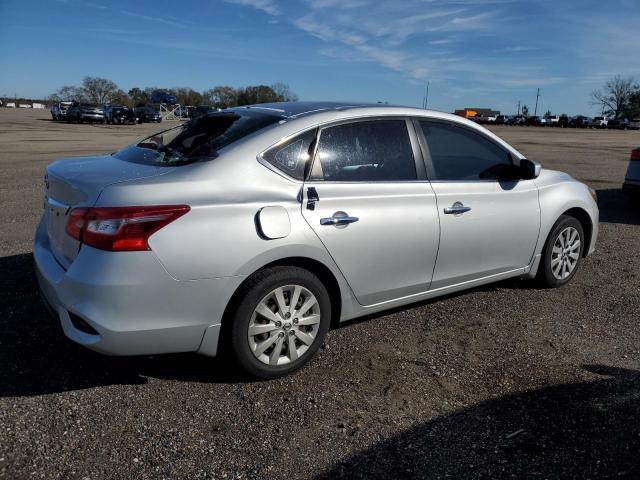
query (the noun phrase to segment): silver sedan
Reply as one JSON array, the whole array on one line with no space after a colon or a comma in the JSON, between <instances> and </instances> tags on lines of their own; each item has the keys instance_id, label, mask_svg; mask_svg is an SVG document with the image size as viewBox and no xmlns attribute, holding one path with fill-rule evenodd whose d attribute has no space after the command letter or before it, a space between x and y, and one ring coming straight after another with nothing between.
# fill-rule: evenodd
<instances>
[{"instance_id":1,"label":"silver sedan","mask_svg":"<svg viewBox=\"0 0 640 480\"><path fill-rule=\"evenodd\" d=\"M320 347L331 324L511 277L534 278L550 288L564 285L575 275L582 258L594 250L598 229L598 210L593 190L564 173L544 169L489 131L458 116L413 108L302 102L250 106L213 113L159 133L110 155L61 160L50 165L45 174L44 213L35 236L34 253L41 292L69 338L99 352L115 355L140 355L193 351L210 356L225 354L244 371L256 377L271 378L289 373L307 362Z\"/></svg>"}]
</instances>

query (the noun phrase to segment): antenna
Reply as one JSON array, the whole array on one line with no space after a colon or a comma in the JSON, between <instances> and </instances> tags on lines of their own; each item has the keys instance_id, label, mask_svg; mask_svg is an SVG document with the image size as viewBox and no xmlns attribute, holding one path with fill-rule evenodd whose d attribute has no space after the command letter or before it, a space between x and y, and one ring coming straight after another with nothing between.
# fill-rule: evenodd
<instances>
[{"instance_id":1,"label":"antenna","mask_svg":"<svg viewBox=\"0 0 640 480\"><path fill-rule=\"evenodd\" d=\"M427 109L428 107L429 86L430 81L427 81L426 88L426 93L423 99L423 109Z\"/></svg>"}]
</instances>

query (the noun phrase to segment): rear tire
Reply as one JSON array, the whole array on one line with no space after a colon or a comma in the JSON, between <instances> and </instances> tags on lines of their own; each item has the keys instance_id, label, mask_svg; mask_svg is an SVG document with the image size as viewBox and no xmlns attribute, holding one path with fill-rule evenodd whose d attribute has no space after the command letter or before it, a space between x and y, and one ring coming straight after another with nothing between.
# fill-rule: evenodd
<instances>
[{"instance_id":1,"label":"rear tire","mask_svg":"<svg viewBox=\"0 0 640 480\"><path fill-rule=\"evenodd\" d=\"M223 335L224 351L243 372L254 378L271 379L286 375L300 368L312 358L322 344L329 329L331 316L331 304L328 292L323 283L313 274L303 268L282 266L270 268L260 271L247 281L238 295L237 309L229 319L230 325Z\"/></svg>"},{"instance_id":2,"label":"rear tire","mask_svg":"<svg viewBox=\"0 0 640 480\"><path fill-rule=\"evenodd\" d=\"M575 218L563 214L556 222L547 239L542 253L540 266L537 275L537 279L542 286L553 288L561 287L570 281L577 271L582 259L585 242L584 232L581 223Z\"/></svg>"}]
</instances>

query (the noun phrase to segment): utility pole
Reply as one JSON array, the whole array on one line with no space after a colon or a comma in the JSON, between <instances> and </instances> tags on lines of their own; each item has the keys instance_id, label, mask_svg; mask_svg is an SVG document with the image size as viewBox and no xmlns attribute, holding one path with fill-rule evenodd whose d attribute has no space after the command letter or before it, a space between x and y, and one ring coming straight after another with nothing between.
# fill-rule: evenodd
<instances>
[{"instance_id":1,"label":"utility pole","mask_svg":"<svg viewBox=\"0 0 640 480\"><path fill-rule=\"evenodd\" d=\"M539 100L540 92L540 88L538 88L537 91L536 102L534 112L534 116L537 116L538 98Z\"/></svg>"},{"instance_id":2,"label":"utility pole","mask_svg":"<svg viewBox=\"0 0 640 480\"><path fill-rule=\"evenodd\" d=\"M521 103L522 102L518 101L517 111L517 115L520 115L520 107Z\"/></svg>"},{"instance_id":3,"label":"utility pole","mask_svg":"<svg viewBox=\"0 0 640 480\"><path fill-rule=\"evenodd\" d=\"M429 81L427 81L426 89L426 93L424 98L423 99L423 109L427 109L428 107L429 86Z\"/></svg>"}]
</instances>

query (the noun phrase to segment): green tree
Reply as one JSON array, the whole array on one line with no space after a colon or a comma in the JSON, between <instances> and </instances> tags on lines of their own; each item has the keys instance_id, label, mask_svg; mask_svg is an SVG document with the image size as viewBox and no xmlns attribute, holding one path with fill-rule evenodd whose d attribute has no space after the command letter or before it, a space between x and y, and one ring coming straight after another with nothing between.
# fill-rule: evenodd
<instances>
[{"instance_id":1,"label":"green tree","mask_svg":"<svg viewBox=\"0 0 640 480\"><path fill-rule=\"evenodd\" d=\"M206 90L202 95L207 99L209 103L217 108L221 108L222 109L239 105L238 104L238 90L233 87L227 86L217 86L212 89Z\"/></svg>"},{"instance_id":2,"label":"green tree","mask_svg":"<svg viewBox=\"0 0 640 480\"><path fill-rule=\"evenodd\" d=\"M128 95L130 98L133 106L140 106L144 105L148 102L149 98L145 92L139 88L135 87L128 91Z\"/></svg>"},{"instance_id":3,"label":"green tree","mask_svg":"<svg viewBox=\"0 0 640 480\"><path fill-rule=\"evenodd\" d=\"M255 104L276 102L280 101L280 97L278 95L271 87L264 85L260 85L258 86L249 86L239 91L238 98L238 105L250 105Z\"/></svg>"},{"instance_id":4,"label":"green tree","mask_svg":"<svg viewBox=\"0 0 640 480\"><path fill-rule=\"evenodd\" d=\"M528 117L529 115L529 110L527 105L523 105L521 112L523 116Z\"/></svg>"}]
</instances>

